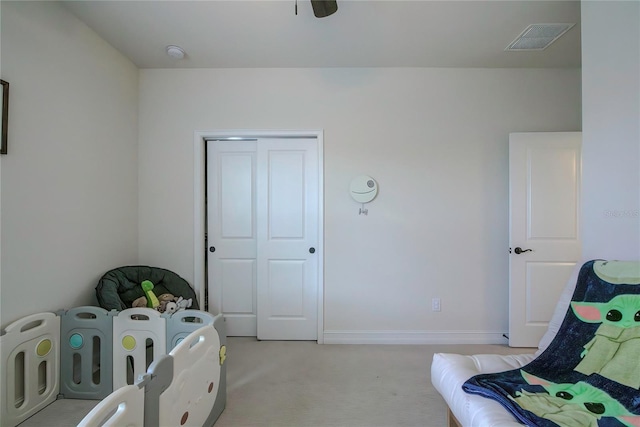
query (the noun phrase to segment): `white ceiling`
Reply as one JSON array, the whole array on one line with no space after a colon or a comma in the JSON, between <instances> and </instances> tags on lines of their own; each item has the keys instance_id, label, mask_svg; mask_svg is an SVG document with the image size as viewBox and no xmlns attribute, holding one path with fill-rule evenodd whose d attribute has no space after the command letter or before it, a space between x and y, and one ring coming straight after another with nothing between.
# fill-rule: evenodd
<instances>
[{"instance_id":1,"label":"white ceiling","mask_svg":"<svg viewBox=\"0 0 640 427\"><path fill-rule=\"evenodd\" d=\"M507 67L560 68L581 66L580 30L580 4L579 0L565 1L521 0L517 1L399 0L338 0L338 12L328 17L315 19L309 0L298 0L298 14L295 16L295 0L184 0L176 1L154 0L128 1L75 0L61 2L73 13L140 68L313 67ZM518 52L504 52L505 47L529 25L540 23L577 23L574 27L544 51ZM172 44L180 45L188 54L183 60L175 60L166 55L165 47Z\"/></svg>"}]
</instances>

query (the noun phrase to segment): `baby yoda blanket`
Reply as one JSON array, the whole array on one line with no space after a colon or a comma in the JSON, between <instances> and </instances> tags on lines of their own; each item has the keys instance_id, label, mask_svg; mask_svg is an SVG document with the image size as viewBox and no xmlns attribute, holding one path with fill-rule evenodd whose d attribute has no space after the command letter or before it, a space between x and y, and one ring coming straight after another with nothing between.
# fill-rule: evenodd
<instances>
[{"instance_id":1,"label":"baby yoda blanket","mask_svg":"<svg viewBox=\"0 0 640 427\"><path fill-rule=\"evenodd\" d=\"M640 262L594 260L586 263L581 268L571 303L558 333L547 349L523 368L494 374L483 374L472 377L462 385L466 392L497 400L521 422L529 426L595 427L612 426L640 426Z\"/></svg>"}]
</instances>

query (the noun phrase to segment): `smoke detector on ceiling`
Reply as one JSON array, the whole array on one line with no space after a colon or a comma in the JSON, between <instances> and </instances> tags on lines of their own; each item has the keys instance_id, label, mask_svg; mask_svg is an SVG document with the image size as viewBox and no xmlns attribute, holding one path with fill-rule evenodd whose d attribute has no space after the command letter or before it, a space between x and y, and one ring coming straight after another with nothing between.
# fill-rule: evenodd
<instances>
[{"instance_id":1,"label":"smoke detector on ceiling","mask_svg":"<svg viewBox=\"0 0 640 427\"><path fill-rule=\"evenodd\" d=\"M183 59L185 55L185 52L181 47L173 45L170 45L166 47L166 51L167 55L175 59Z\"/></svg>"},{"instance_id":2,"label":"smoke detector on ceiling","mask_svg":"<svg viewBox=\"0 0 640 427\"><path fill-rule=\"evenodd\" d=\"M513 41L505 48L505 51L519 51L544 50L556 40L572 28L576 23L555 23L553 24L534 24L530 25Z\"/></svg>"}]
</instances>

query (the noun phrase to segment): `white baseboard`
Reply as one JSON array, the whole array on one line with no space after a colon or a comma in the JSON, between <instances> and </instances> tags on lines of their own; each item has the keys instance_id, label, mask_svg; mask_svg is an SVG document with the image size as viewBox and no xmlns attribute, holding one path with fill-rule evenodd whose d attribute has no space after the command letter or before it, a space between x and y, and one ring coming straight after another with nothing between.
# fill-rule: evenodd
<instances>
[{"instance_id":1,"label":"white baseboard","mask_svg":"<svg viewBox=\"0 0 640 427\"><path fill-rule=\"evenodd\" d=\"M324 340L324 344L507 344L508 340L503 336L504 332L457 331L339 331L325 330L323 336Z\"/></svg>"}]
</instances>

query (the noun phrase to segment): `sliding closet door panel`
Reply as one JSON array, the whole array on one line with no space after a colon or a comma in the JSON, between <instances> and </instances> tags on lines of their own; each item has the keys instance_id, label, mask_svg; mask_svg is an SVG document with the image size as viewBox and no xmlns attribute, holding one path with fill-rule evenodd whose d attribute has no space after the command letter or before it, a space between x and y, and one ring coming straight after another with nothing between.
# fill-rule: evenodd
<instances>
[{"instance_id":1,"label":"sliding closet door panel","mask_svg":"<svg viewBox=\"0 0 640 427\"><path fill-rule=\"evenodd\" d=\"M258 283L258 339L317 340L317 316L318 264L314 246L318 244L318 176L317 140L313 139L305 140L267 140L258 142L257 173L258 251L257 255Z\"/></svg>"},{"instance_id":2,"label":"sliding closet door panel","mask_svg":"<svg viewBox=\"0 0 640 427\"><path fill-rule=\"evenodd\" d=\"M257 264L256 257L257 240L256 223L256 141L209 141L207 145L207 208L208 230L208 266L209 308L214 313L223 313L226 319L226 328L228 336L256 336L256 314L257 310L256 291Z\"/></svg>"}]
</instances>

